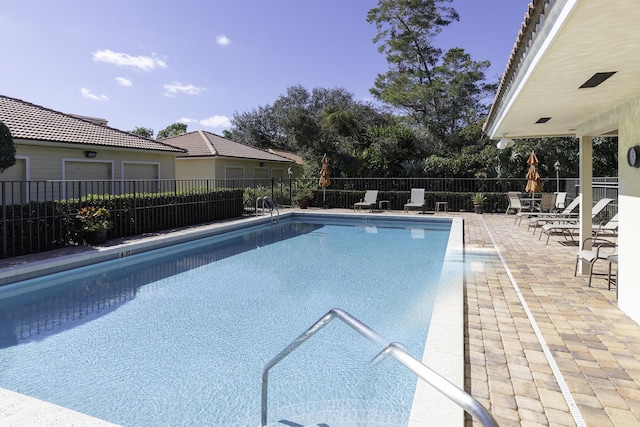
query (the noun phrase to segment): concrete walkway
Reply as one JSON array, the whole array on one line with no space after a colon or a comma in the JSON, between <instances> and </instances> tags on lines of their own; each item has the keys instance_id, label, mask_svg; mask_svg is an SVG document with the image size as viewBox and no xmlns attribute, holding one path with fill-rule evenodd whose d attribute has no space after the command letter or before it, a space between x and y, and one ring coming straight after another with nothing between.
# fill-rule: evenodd
<instances>
[{"instance_id":1,"label":"concrete walkway","mask_svg":"<svg viewBox=\"0 0 640 427\"><path fill-rule=\"evenodd\" d=\"M490 411L501 426L640 426L640 325L631 320L617 308L615 289L607 290L606 278L594 277L592 288L587 286L587 277L573 276L577 247L553 236L548 246L528 231L525 223L519 227L514 224L514 217L500 214L438 213L465 218L465 252L472 263L465 276L465 365L466 389ZM42 260L57 255L63 258L83 248L0 262L0 269L27 267L31 260ZM598 272L606 272L607 264L603 262L596 265ZM128 242L111 242L111 249L115 250ZM476 425L470 420L466 421L467 426Z\"/></svg>"}]
</instances>

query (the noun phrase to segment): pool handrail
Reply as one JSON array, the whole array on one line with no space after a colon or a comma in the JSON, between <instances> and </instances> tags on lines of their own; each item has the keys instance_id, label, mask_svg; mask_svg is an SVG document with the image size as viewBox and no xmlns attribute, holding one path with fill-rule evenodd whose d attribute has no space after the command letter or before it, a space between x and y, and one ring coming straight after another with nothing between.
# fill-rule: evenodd
<instances>
[{"instance_id":1,"label":"pool handrail","mask_svg":"<svg viewBox=\"0 0 640 427\"><path fill-rule=\"evenodd\" d=\"M279 223L279 209L277 205L273 199L269 196L264 196L256 198L256 207L255 211L257 216L258 209L260 205L263 213L265 208L269 210L271 218L272 223ZM276 212L276 219L273 218L273 213L274 209Z\"/></svg>"},{"instance_id":2,"label":"pool handrail","mask_svg":"<svg viewBox=\"0 0 640 427\"><path fill-rule=\"evenodd\" d=\"M373 364L389 356L399 362L475 418L484 426L491 427L498 427L498 423L482 404L469 394L406 352L399 343L389 343L375 331L345 311L339 308L333 308L267 363L263 369L262 376L262 393L261 426L267 426L268 374L270 369L291 353L304 342L329 323L336 317L373 343L385 346L383 350L372 359Z\"/></svg>"}]
</instances>

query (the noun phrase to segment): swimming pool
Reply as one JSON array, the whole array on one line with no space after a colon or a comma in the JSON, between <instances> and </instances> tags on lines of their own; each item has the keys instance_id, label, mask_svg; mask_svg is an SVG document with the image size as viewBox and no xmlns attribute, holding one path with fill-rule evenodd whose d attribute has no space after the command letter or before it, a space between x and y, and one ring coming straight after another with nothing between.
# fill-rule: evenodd
<instances>
[{"instance_id":1,"label":"swimming pool","mask_svg":"<svg viewBox=\"0 0 640 427\"><path fill-rule=\"evenodd\" d=\"M219 236L134 257L129 257L55 277L61 283L51 288L51 280L35 279L29 284L39 287L36 297L28 292L4 300L3 313L7 307L20 307L20 314L3 321L0 356L9 365L0 374L0 385L108 420L127 425L166 425L187 424L230 425L258 425L259 413L259 379L261 366L331 307L342 307L391 340L403 342L416 358L422 354L435 293L426 289L428 283L437 288L448 239L450 221L410 222L393 220L309 218L302 222L294 218L273 226L269 225ZM270 396L270 420L303 423L306 416L325 423L331 416L406 426L417 379L391 362L369 367L368 360L378 351L343 325L335 325L306 344L272 373ZM3 293L16 292L14 284Z\"/></svg>"}]
</instances>

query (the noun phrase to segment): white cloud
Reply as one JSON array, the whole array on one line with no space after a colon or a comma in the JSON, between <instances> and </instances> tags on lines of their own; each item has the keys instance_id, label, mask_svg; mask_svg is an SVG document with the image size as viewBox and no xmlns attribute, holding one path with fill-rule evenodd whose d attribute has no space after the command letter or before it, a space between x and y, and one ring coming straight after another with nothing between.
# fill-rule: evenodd
<instances>
[{"instance_id":1,"label":"white cloud","mask_svg":"<svg viewBox=\"0 0 640 427\"><path fill-rule=\"evenodd\" d=\"M231 127L231 120L227 116L221 115L216 115L210 117L206 119L200 120L200 124L204 126L215 128L219 128L226 129Z\"/></svg>"},{"instance_id":2,"label":"white cloud","mask_svg":"<svg viewBox=\"0 0 640 427\"><path fill-rule=\"evenodd\" d=\"M107 101L109 98L105 95L98 95L94 94L88 89L83 87L83 88L79 89L83 97L93 100L100 101Z\"/></svg>"},{"instance_id":3,"label":"white cloud","mask_svg":"<svg viewBox=\"0 0 640 427\"><path fill-rule=\"evenodd\" d=\"M222 34L216 37L216 43L219 45L224 47L225 46L229 45L231 42L231 41L226 35Z\"/></svg>"},{"instance_id":4,"label":"white cloud","mask_svg":"<svg viewBox=\"0 0 640 427\"><path fill-rule=\"evenodd\" d=\"M151 56L132 56L125 53L114 52L110 50L106 49L104 50L100 50L93 53L93 62L103 62L123 67L128 67L147 72L158 68L162 69L167 68L167 64L153 52Z\"/></svg>"},{"instance_id":5,"label":"white cloud","mask_svg":"<svg viewBox=\"0 0 640 427\"><path fill-rule=\"evenodd\" d=\"M177 122L187 124L193 123L197 123L197 120L195 119L183 117L177 120L179 121Z\"/></svg>"},{"instance_id":6,"label":"white cloud","mask_svg":"<svg viewBox=\"0 0 640 427\"><path fill-rule=\"evenodd\" d=\"M206 89L202 87L197 87L191 84L183 84L175 81L170 84L165 84L164 86L165 92L164 96L172 97L178 93L190 95L198 95Z\"/></svg>"},{"instance_id":7,"label":"white cloud","mask_svg":"<svg viewBox=\"0 0 640 427\"><path fill-rule=\"evenodd\" d=\"M123 77L117 77L115 78L117 85L125 87L132 86L133 84L131 80Z\"/></svg>"}]
</instances>

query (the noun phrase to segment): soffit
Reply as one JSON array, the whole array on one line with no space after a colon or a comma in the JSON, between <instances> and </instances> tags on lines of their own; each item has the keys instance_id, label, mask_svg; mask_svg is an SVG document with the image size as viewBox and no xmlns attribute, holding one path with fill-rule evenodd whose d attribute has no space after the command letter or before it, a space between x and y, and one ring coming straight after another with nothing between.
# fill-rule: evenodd
<instances>
[{"instance_id":1,"label":"soffit","mask_svg":"<svg viewBox=\"0 0 640 427\"><path fill-rule=\"evenodd\" d=\"M578 0L564 22L555 35L549 37L546 49L528 53L540 55L538 62L526 69L519 70L516 77L523 78L518 86L512 85L507 92L507 102L489 119L487 133L494 139L506 134L511 138L574 135L578 125L640 94L640 36L636 26L640 19L640 8L635 0ZM616 71L618 72L596 88L579 89L594 73ZM542 117L551 117L547 123L539 124L534 123ZM553 21L544 25L554 25Z\"/></svg>"}]
</instances>

